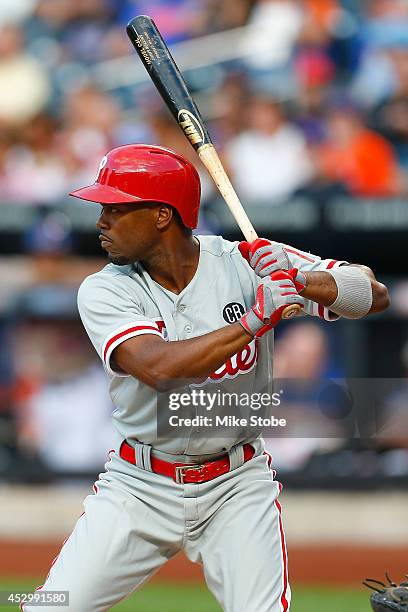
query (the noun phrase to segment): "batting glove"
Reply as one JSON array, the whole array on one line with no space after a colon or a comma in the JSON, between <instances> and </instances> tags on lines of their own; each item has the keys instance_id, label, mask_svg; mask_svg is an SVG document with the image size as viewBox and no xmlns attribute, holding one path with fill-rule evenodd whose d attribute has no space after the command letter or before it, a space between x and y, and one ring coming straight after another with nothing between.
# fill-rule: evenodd
<instances>
[{"instance_id":1,"label":"batting glove","mask_svg":"<svg viewBox=\"0 0 408 612\"><path fill-rule=\"evenodd\" d=\"M265 333L275 327L279 322L286 307L295 304L303 307L304 303L303 298L298 294L292 276L297 274L297 270L293 269L291 273L281 270L263 279L260 283L256 293L256 300L255 304L239 321L240 323L249 334L255 337L260 337Z\"/></svg>"},{"instance_id":2,"label":"batting glove","mask_svg":"<svg viewBox=\"0 0 408 612\"><path fill-rule=\"evenodd\" d=\"M288 255L280 243L272 241L263 238L259 238L251 243L244 241L240 242L238 247L242 256L246 259L257 275L263 278L272 274L280 270L290 271L296 289L299 293L304 290L306 283L306 279L303 273L296 270L297 274L293 277L293 270L291 262Z\"/></svg>"},{"instance_id":3,"label":"batting glove","mask_svg":"<svg viewBox=\"0 0 408 612\"><path fill-rule=\"evenodd\" d=\"M264 238L259 238L250 243L244 241L239 243L238 247L242 255L254 270L259 277L266 277L279 270L289 270L292 266L289 257L280 243L268 240Z\"/></svg>"}]
</instances>

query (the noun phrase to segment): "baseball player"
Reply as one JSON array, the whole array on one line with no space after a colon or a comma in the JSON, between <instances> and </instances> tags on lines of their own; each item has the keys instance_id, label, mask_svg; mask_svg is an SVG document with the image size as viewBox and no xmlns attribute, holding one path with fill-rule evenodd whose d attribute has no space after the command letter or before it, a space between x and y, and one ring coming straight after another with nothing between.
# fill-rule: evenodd
<instances>
[{"instance_id":1,"label":"baseball player","mask_svg":"<svg viewBox=\"0 0 408 612\"><path fill-rule=\"evenodd\" d=\"M272 388L273 331L287 305L299 304L305 313L331 321L341 316L356 319L387 308L389 294L368 268L322 258L263 238L252 243L231 243L218 236L193 236L200 204L200 180L194 167L183 157L165 148L130 144L110 151L102 160L95 183L71 194L102 205L97 225L102 246L112 263L83 281L78 297L79 312L86 330L110 377L110 393L116 408L112 416L121 440L84 504L85 510L50 570L42 590L69 591L69 610L76 612L100 612L108 610L144 584L169 559L183 549L190 560L202 564L208 587L227 612L286 612L290 607L287 554L279 500L280 489L260 435L225 432L206 436L201 427L190 427L185 435L163 436L158 431L158 395L187 379L208 389L221 385L228 391L252 393ZM35 610L26 604L25 611Z\"/></svg>"}]
</instances>

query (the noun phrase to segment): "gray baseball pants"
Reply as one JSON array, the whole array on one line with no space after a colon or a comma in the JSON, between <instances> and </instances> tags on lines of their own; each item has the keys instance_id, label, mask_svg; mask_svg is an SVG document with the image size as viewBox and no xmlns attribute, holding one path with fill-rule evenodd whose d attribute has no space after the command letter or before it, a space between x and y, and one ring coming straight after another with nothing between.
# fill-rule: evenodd
<instances>
[{"instance_id":1,"label":"gray baseball pants","mask_svg":"<svg viewBox=\"0 0 408 612\"><path fill-rule=\"evenodd\" d=\"M243 464L239 459L240 453L230 454L232 471L204 484L177 484L171 479L134 466L113 453L95 485L95 494L87 496L84 501L85 510L52 566L42 590L69 591L69 607L23 606L24 612L104 612L138 589L178 552L183 550L189 559L202 565L208 587L226 612L286 612L290 607L290 590L287 573L287 556L279 501L280 486L270 468L270 456L265 454L260 439L253 444L256 450L255 457Z\"/></svg>"}]
</instances>

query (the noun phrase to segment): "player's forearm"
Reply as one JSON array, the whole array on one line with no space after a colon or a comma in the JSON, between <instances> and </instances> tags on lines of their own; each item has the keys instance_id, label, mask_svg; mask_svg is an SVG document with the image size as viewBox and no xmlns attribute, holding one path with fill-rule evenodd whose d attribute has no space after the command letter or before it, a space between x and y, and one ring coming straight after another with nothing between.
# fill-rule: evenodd
<instances>
[{"instance_id":1,"label":"player's forearm","mask_svg":"<svg viewBox=\"0 0 408 612\"><path fill-rule=\"evenodd\" d=\"M302 297L313 301L324 306L328 307L334 303L338 295L337 286L332 276L326 272L305 272L306 284L305 288L301 293Z\"/></svg>"},{"instance_id":2,"label":"player's forearm","mask_svg":"<svg viewBox=\"0 0 408 612\"><path fill-rule=\"evenodd\" d=\"M327 272L305 272L306 282L306 286L302 293L302 296L324 306L329 307L333 305L337 299L338 295L338 290L336 282L331 274ZM355 265L359 268L369 277L371 285L372 297L372 304L370 309L367 314L382 312L389 306L390 300L387 288L385 285L377 281L374 274L371 269L365 266Z\"/></svg>"},{"instance_id":3,"label":"player's forearm","mask_svg":"<svg viewBox=\"0 0 408 612\"><path fill-rule=\"evenodd\" d=\"M141 372L137 357L133 350L131 341L124 343L115 351L115 361L122 370L136 377L155 389L163 391L180 386L180 380L190 380L205 379L224 364L231 357L240 351L251 342L252 338L238 322L215 331L192 339L167 342L152 337L149 347L148 354L143 356L143 372Z\"/></svg>"},{"instance_id":4,"label":"player's forearm","mask_svg":"<svg viewBox=\"0 0 408 612\"><path fill-rule=\"evenodd\" d=\"M252 341L253 337L249 335L239 323L236 323L215 331L193 339L168 343L172 358L172 362L168 367L165 373L165 378L171 373L171 377L206 378L224 364L227 360L240 351Z\"/></svg>"}]
</instances>

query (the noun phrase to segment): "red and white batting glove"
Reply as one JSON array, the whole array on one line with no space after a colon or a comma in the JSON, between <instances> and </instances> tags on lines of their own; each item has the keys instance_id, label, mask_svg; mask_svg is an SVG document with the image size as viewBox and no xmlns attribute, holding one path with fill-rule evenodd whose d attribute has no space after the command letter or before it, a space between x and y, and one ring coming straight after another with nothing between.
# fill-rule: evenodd
<instances>
[{"instance_id":1,"label":"red and white batting glove","mask_svg":"<svg viewBox=\"0 0 408 612\"><path fill-rule=\"evenodd\" d=\"M278 324L286 307L295 304L304 306L303 298L297 292L292 276L297 274L297 270L293 269L292 274L283 270L276 272L271 276L264 278L259 285L256 294L256 300L255 304L239 321L246 331L254 337L260 337Z\"/></svg>"},{"instance_id":2,"label":"red and white batting glove","mask_svg":"<svg viewBox=\"0 0 408 612\"><path fill-rule=\"evenodd\" d=\"M244 241L240 242L238 247L242 256L248 261L249 265L253 268L257 275L263 278L272 274L280 270L290 271L295 285L298 292L302 292L306 284L306 279L304 274L298 270L295 278L292 273L294 269L288 255L280 243L272 241L263 238L259 238L251 243Z\"/></svg>"}]
</instances>

